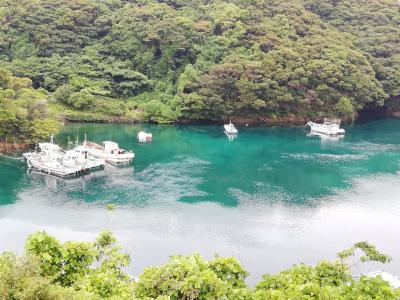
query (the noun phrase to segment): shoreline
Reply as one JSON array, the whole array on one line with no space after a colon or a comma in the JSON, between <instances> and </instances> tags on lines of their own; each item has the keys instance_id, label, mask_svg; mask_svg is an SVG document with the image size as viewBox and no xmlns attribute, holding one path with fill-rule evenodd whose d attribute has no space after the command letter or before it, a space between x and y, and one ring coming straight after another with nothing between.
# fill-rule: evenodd
<instances>
[{"instance_id":1,"label":"shoreline","mask_svg":"<svg viewBox=\"0 0 400 300\"><path fill-rule=\"evenodd\" d=\"M159 123L151 121L113 117L114 118L94 119L90 120L84 119L73 119L63 118L63 124L74 123L83 123L106 124L140 124L169 125L189 125L187 126L196 125L222 125L227 123L229 119L225 120L187 119L176 120L168 123ZM230 118L235 125L242 126L283 126L281 127L290 126L301 126L306 124L310 120L317 122L323 122L325 118L315 118L301 117L293 115L287 115L289 116L275 118L267 117L261 117L253 118L237 116ZM350 124L359 121L368 121L377 119L394 118L400 118L400 112L395 113L381 114L358 114L354 117L341 118L341 124Z\"/></svg>"},{"instance_id":2,"label":"shoreline","mask_svg":"<svg viewBox=\"0 0 400 300\"><path fill-rule=\"evenodd\" d=\"M160 123L151 121L147 121L122 117L116 117L92 119L77 119L63 118L63 123L87 123L110 124L144 124L167 125L221 125L226 123L230 119L236 124L240 126L242 125L257 126L267 125L276 126L284 126L303 125L307 123L311 118L302 117L291 115L275 118L258 116L254 118L249 117L235 116L228 119L224 120L190 119L185 119L177 120L166 123ZM352 118L343 119L343 123L350 123L355 120ZM323 118L312 118L316 122L323 121Z\"/></svg>"},{"instance_id":3,"label":"shoreline","mask_svg":"<svg viewBox=\"0 0 400 300\"><path fill-rule=\"evenodd\" d=\"M207 126L224 124L227 121L199 120L185 119L163 124L149 121L145 122L143 120L113 117L101 119L103 118L89 120L87 119L73 119L63 118L62 121L63 125L70 123L83 123L106 124L140 124L169 125L184 125L189 126L202 125ZM257 118L242 117L238 116L230 118L235 125L242 126L279 126L283 127L296 126L303 126L312 118L301 117L293 115L288 115L288 116L276 118L270 118L258 116ZM350 118L342 119L342 124L350 124L354 122L367 122L372 120L390 118L400 118L400 111L385 113L376 113L366 112L357 114L354 118ZM31 148L33 144L25 142L11 142L0 141L0 154L19 154ZM318 122L322 122L324 118L313 118L314 121Z\"/></svg>"},{"instance_id":4,"label":"shoreline","mask_svg":"<svg viewBox=\"0 0 400 300\"><path fill-rule=\"evenodd\" d=\"M19 154L29 149L31 145L31 144L24 142L14 142L10 143L1 141L0 144L0 154Z\"/></svg>"},{"instance_id":5,"label":"shoreline","mask_svg":"<svg viewBox=\"0 0 400 300\"><path fill-rule=\"evenodd\" d=\"M59 112L59 119L65 123L77 123L122 124L146 124L169 125L220 125L225 124L231 120L235 125L244 126L300 126L305 124L311 120L315 122L323 122L325 117L297 115L292 113L282 116L271 116L255 114L251 115L234 115L219 120L203 119L183 119L172 120L163 124L151 119L145 120L144 118L124 115L118 116L108 116L103 114L89 113L78 114L74 113L63 113ZM384 108L374 108L376 109L367 108L353 113L352 115L339 117L328 117L328 119L340 119L342 124L350 124L359 121L366 121L385 118L400 118L400 111L389 111Z\"/></svg>"}]
</instances>

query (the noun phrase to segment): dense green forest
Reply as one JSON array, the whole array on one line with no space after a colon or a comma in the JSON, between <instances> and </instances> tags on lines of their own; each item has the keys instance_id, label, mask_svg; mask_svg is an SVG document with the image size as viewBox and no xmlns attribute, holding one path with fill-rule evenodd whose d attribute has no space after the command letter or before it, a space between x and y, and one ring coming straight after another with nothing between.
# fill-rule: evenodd
<instances>
[{"instance_id":1,"label":"dense green forest","mask_svg":"<svg viewBox=\"0 0 400 300\"><path fill-rule=\"evenodd\" d=\"M320 261L314 266L298 265L275 275L266 274L254 288L247 285L245 279L249 274L235 257L216 257L210 261L205 260L198 254L187 256L174 256L164 265L146 268L136 281L123 270L130 262L130 257L123 253L113 234L107 231L100 234L94 242L69 242L61 243L44 232L38 232L28 237L25 248L25 252L21 257L7 251L0 256L0 298L14 300L31 299L147 299L170 300L222 299L239 300L325 299L394 300L400 298L400 290L393 288L379 276L375 278L363 276L358 280L352 279L349 266L346 262L360 251L360 261L371 261L386 263L392 259L388 256L381 253L373 246L365 242L359 242L350 248L339 253L336 261Z\"/></svg>"},{"instance_id":2,"label":"dense green forest","mask_svg":"<svg viewBox=\"0 0 400 300\"><path fill-rule=\"evenodd\" d=\"M361 110L383 107L395 110L400 108L400 5L397 0L293 0L289 1L267 0L78 0L0 0L0 66L18 77L30 78L33 88L47 95L49 109L70 120L102 121L152 121L162 123L189 120L220 121L231 117L248 122L257 122L290 119L304 120L310 118L337 117L351 119Z\"/></svg>"},{"instance_id":3,"label":"dense green forest","mask_svg":"<svg viewBox=\"0 0 400 300\"><path fill-rule=\"evenodd\" d=\"M59 125L55 115L49 111L47 103L48 92L43 89L32 89L32 81L28 78L19 78L12 76L9 71L0 68L0 137L4 137L10 141L32 140L47 138L52 133L57 132Z\"/></svg>"}]
</instances>

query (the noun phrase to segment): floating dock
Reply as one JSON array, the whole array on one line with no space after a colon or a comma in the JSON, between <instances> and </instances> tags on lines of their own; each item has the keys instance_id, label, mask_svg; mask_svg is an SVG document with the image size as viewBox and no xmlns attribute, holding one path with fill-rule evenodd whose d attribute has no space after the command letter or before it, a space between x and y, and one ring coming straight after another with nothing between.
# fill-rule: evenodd
<instances>
[{"instance_id":1,"label":"floating dock","mask_svg":"<svg viewBox=\"0 0 400 300\"><path fill-rule=\"evenodd\" d=\"M60 162L56 160L50 160L44 156L37 153L31 153L25 155L29 168L32 168L42 173L59 177L64 178L74 177L90 173L91 169L89 168L83 168L78 166L76 167L68 167L64 165Z\"/></svg>"}]
</instances>

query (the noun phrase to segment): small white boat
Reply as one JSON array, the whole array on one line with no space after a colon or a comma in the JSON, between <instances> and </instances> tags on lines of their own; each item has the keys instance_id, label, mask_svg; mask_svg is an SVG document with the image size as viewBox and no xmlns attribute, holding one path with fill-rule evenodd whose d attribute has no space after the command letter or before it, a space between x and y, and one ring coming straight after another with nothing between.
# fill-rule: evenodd
<instances>
[{"instance_id":1,"label":"small white boat","mask_svg":"<svg viewBox=\"0 0 400 300\"><path fill-rule=\"evenodd\" d=\"M95 157L88 154L88 150L85 146L81 145L79 145L74 148L74 149L66 151L63 158L63 163L64 165L73 166L78 166L85 169L94 170L100 169L104 168L105 164L105 160L104 159Z\"/></svg>"},{"instance_id":2,"label":"small white boat","mask_svg":"<svg viewBox=\"0 0 400 300\"><path fill-rule=\"evenodd\" d=\"M138 142L143 143L151 142L152 140L152 135L151 133L147 133L142 131L140 132L139 132L137 136Z\"/></svg>"},{"instance_id":3,"label":"small white boat","mask_svg":"<svg viewBox=\"0 0 400 300\"><path fill-rule=\"evenodd\" d=\"M324 121L324 123L315 123L311 121L310 121L306 124L310 126L312 132L319 133L327 135L343 135L345 134L345 130L341 128L339 124L333 123L329 121Z\"/></svg>"},{"instance_id":4,"label":"small white boat","mask_svg":"<svg viewBox=\"0 0 400 300\"><path fill-rule=\"evenodd\" d=\"M239 132L238 131L235 127L233 123L232 124L231 119L229 124L225 124L224 127L225 133L228 135L235 135Z\"/></svg>"},{"instance_id":5,"label":"small white boat","mask_svg":"<svg viewBox=\"0 0 400 300\"><path fill-rule=\"evenodd\" d=\"M102 146L93 142L85 141L83 146L86 147L89 155L93 156L97 158L104 159L108 163L116 165L128 164L132 161L134 157L134 153L126 151L126 150L119 148L118 144L114 142L110 141L104 141Z\"/></svg>"}]
</instances>

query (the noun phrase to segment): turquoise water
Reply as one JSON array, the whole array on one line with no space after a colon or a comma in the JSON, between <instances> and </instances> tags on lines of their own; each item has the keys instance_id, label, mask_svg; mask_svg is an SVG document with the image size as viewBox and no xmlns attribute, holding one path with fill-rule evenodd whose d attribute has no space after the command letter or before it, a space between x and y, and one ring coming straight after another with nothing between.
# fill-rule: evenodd
<instances>
[{"instance_id":1,"label":"turquoise water","mask_svg":"<svg viewBox=\"0 0 400 300\"><path fill-rule=\"evenodd\" d=\"M135 151L134 170L124 172L125 176L134 180L136 185L121 186L111 191L107 188L108 176L93 179L82 189L73 190L69 189L59 191L72 198L88 202L103 201L115 203L133 202L145 205L165 197L173 197L173 201L193 202L211 201L227 206L237 206L239 202L248 199L257 199L261 201L282 201L289 204L300 205L309 204L318 197L334 194L337 190L347 188L354 177L382 172L387 173L396 173L399 169L400 151L400 122L396 120L383 120L347 127L348 132L345 138L338 141L307 136L307 130L303 128L273 128L269 127L247 128L240 128L240 135L234 141L229 141L222 131L221 126L167 126L76 124L65 126L60 135L55 140L66 147L68 136L74 140L79 135L81 141L85 132L92 141L114 140L124 148ZM17 192L32 184L33 179L26 174L25 166L2 158L0 168L1 174L5 174L0 192L0 204L11 203L17 200ZM137 144L135 136L140 129L153 132L154 140L151 144Z\"/></svg>"},{"instance_id":2,"label":"turquoise water","mask_svg":"<svg viewBox=\"0 0 400 300\"><path fill-rule=\"evenodd\" d=\"M140 260L132 272L138 273L144 266L164 262L168 255L176 253L189 253L197 250L207 256L217 252L223 255L235 255L242 259L250 271L257 276L266 271L277 271L301 261L312 263L319 258L331 257L338 251L359 240L370 240L394 255L400 245L390 235L400 224L398 220L400 184L400 120L386 119L346 127L347 133L343 139L336 140L307 135L308 129L300 127L285 128L277 127L242 127L237 138L230 142L223 132L222 126L177 126L90 124L72 124L65 126L56 138L57 143L66 146L68 138L82 140L85 133L91 141L114 140L122 147L135 152L135 158L131 167L119 169L110 167L85 177L71 180L63 180L28 172L24 163L0 158L0 250L20 249L27 233L40 229L46 229L62 239L73 238L90 239L104 227L111 227L132 255ZM136 133L141 130L152 132L154 141L149 144L137 144ZM117 204L117 210L111 218L104 208L107 203ZM395 263L390 268L400 273L400 266Z\"/></svg>"}]
</instances>

